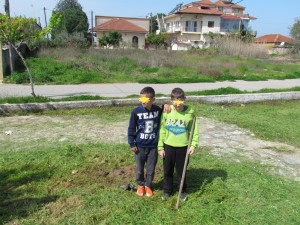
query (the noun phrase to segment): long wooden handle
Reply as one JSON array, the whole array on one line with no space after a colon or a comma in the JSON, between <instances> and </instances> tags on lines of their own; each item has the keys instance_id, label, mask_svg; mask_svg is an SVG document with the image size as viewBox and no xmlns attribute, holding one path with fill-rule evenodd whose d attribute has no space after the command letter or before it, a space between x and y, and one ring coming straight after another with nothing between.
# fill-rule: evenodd
<instances>
[{"instance_id":1,"label":"long wooden handle","mask_svg":"<svg viewBox=\"0 0 300 225\"><path fill-rule=\"evenodd\" d=\"M184 181L186 172L187 166L189 155L189 150L191 146L193 136L195 127L196 117L194 116L193 120L190 134L188 144L184 166L181 180L180 185L177 201L175 209L177 210L179 208L180 200L181 195Z\"/></svg>"}]
</instances>

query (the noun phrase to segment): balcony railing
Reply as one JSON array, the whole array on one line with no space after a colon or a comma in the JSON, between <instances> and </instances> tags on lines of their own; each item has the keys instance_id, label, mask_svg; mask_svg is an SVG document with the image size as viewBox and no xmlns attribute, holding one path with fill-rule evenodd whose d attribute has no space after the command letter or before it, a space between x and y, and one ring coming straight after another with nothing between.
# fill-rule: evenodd
<instances>
[{"instance_id":1,"label":"balcony railing","mask_svg":"<svg viewBox=\"0 0 300 225\"><path fill-rule=\"evenodd\" d=\"M202 31L202 29L201 28L189 27L183 27L182 29L180 28L167 28L167 32L169 33L182 32L186 32L197 33L201 33Z\"/></svg>"}]
</instances>

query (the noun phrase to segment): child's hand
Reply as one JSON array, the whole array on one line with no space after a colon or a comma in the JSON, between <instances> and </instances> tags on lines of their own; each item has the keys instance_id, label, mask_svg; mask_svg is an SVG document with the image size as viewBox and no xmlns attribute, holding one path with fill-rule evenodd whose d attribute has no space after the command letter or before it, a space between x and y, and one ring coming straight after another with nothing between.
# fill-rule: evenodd
<instances>
[{"instance_id":1,"label":"child's hand","mask_svg":"<svg viewBox=\"0 0 300 225\"><path fill-rule=\"evenodd\" d=\"M165 151L163 150L159 150L159 154L163 159L165 156Z\"/></svg>"},{"instance_id":2,"label":"child's hand","mask_svg":"<svg viewBox=\"0 0 300 225\"><path fill-rule=\"evenodd\" d=\"M133 152L136 152L138 150L136 146L129 149Z\"/></svg>"},{"instance_id":3,"label":"child's hand","mask_svg":"<svg viewBox=\"0 0 300 225\"><path fill-rule=\"evenodd\" d=\"M194 149L189 149L188 152L189 155L192 155L194 153Z\"/></svg>"},{"instance_id":4,"label":"child's hand","mask_svg":"<svg viewBox=\"0 0 300 225\"><path fill-rule=\"evenodd\" d=\"M170 113L171 112L171 108L170 105L166 104L164 104L163 110L165 111L163 112Z\"/></svg>"}]
</instances>

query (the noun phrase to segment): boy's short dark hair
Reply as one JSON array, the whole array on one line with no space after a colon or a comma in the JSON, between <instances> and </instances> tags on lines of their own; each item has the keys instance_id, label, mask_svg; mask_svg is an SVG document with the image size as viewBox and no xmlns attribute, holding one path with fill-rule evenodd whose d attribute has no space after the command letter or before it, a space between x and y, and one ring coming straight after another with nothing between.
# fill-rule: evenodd
<instances>
[{"instance_id":1,"label":"boy's short dark hair","mask_svg":"<svg viewBox=\"0 0 300 225\"><path fill-rule=\"evenodd\" d=\"M140 94L147 94L151 97L155 97L155 92L153 88L151 87L147 87L143 88L140 92Z\"/></svg>"},{"instance_id":2,"label":"boy's short dark hair","mask_svg":"<svg viewBox=\"0 0 300 225\"><path fill-rule=\"evenodd\" d=\"M183 99L185 98L185 94L184 91L180 88L174 88L171 93L171 99Z\"/></svg>"}]
</instances>

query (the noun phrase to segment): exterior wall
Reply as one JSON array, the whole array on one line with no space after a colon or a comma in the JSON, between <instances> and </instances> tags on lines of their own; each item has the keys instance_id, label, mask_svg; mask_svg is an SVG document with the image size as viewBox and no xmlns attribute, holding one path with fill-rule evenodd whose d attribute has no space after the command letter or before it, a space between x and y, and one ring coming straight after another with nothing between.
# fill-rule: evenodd
<instances>
[{"instance_id":1,"label":"exterior wall","mask_svg":"<svg viewBox=\"0 0 300 225\"><path fill-rule=\"evenodd\" d=\"M290 52L291 48L283 46L279 47L274 43L268 43L262 44L264 43L256 43L255 45L259 46L267 50L268 50L268 54L288 54Z\"/></svg>"},{"instance_id":2,"label":"exterior wall","mask_svg":"<svg viewBox=\"0 0 300 225\"><path fill-rule=\"evenodd\" d=\"M220 31L221 20L219 16L202 15L190 14L184 14L182 15L173 17L169 17L165 18L165 21L167 32L171 33L180 31L183 33L207 33L211 32L215 33L219 33ZM197 25L196 30L191 31L191 32L187 31L186 26L186 21L193 21L197 22ZM208 27L208 22L210 21L214 22L214 27Z\"/></svg>"},{"instance_id":3,"label":"exterior wall","mask_svg":"<svg viewBox=\"0 0 300 225\"><path fill-rule=\"evenodd\" d=\"M137 33L122 33L122 37L124 44L125 42L125 47L127 43L128 44L130 48L132 45L132 40L134 36L138 37L138 48L143 49L144 49L145 45L145 34Z\"/></svg>"},{"instance_id":4,"label":"exterior wall","mask_svg":"<svg viewBox=\"0 0 300 225\"><path fill-rule=\"evenodd\" d=\"M201 15L191 14L183 14L181 15L177 15L174 17L165 18L165 20L166 28L167 32L182 32L197 33L201 33L202 31L202 22L203 18ZM186 21L190 21L197 22L197 25L196 30L190 31L188 31L186 25Z\"/></svg>"},{"instance_id":5,"label":"exterior wall","mask_svg":"<svg viewBox=\"0 0 300 225\"><path fill-rule=\"evenodd\" d=\"M268 50L272 50L272 48L276 45L273 43L256 43L256 45L260 46Z\"/></svg>"},{"instance_id":6,"label":"exterior wall","mask_svg":"<svg viewBox=\"0 0 300 225\"><path fill-rule=\"evenodd\" d=\"M107 22L111 20L111 18L105 17L96 17L95 26L100 25Z\"/></svg>"},{"instance_id":7,"label":"exterior wall","mask_svg":"<svg viewBox=\"0 0 300 225\"><path fill-rule=\"evenodd\" d=\"M177 40L184 41L200 41L202 36L201 34L196 34L186 33L182 35L179 34L177 37Z\"/></svg>"},{"instance_id":8,"label":"exterior wall","mask_svg":"<svg viewBox=\"0 0 300 225\"><path fill-rule=\"evenodd\" d=\"M176 44L173 44L171 50L184 51L191 49L192 45L182 44L178 43L174 43Z\"/></svg>"},{"instance_id":9,"label":"exterior wall","mask_svg":"<svg viewBox=\"0 0 300 225\"><path fill-rule=\"evenodd\" d=\"M132 39L134 36L138 37L138 48L143 49L145 46L145 34L141 33L137 33L121 32L122 38L122 42L124 47L132 47ZM105 32L101 32L97 31L96 33L97 37L97 40L96 45L99 46L99 44L98 39L103 37L103 36L108 34L109 32L110 31Z\"/></svg>"},{"instance_id":10,"label":"exterior wall","mask_svg":"<svg viewBox=\"0 0 300 225\"><path fill-rule=\"evenodd\" d=\"M268 52L271 54L288 54L291 50L291 48L285 47L273 47L271 51Z\"/></svg>"},{"instance_id":11,"label":"exterior wall","mask_svg":"<svg viewBox=\"0 0 300 225\"><path fill-rule=\"evenodd\" d=\"M150 24L150 20L148 19L132 19L128 18L128 19L126 18L127 21L140 27L146 30L147 31L149 31Z\"/></svg>"},{"instance_id":12,"label":"exterior wall","mask_svg":"<svg viewBox=\"0 0 300 225\"><path fill-rule=\"evenodd\" d=\"M203 22L202 33L210 33L208 32L219 33L220 31L220 26L221 20L219 16L206 16L204 17L203 18ZM210 21L214 21L214 27L211 27L213 28L208 27L208 22Z\"/></svg>"}]
</instances>

